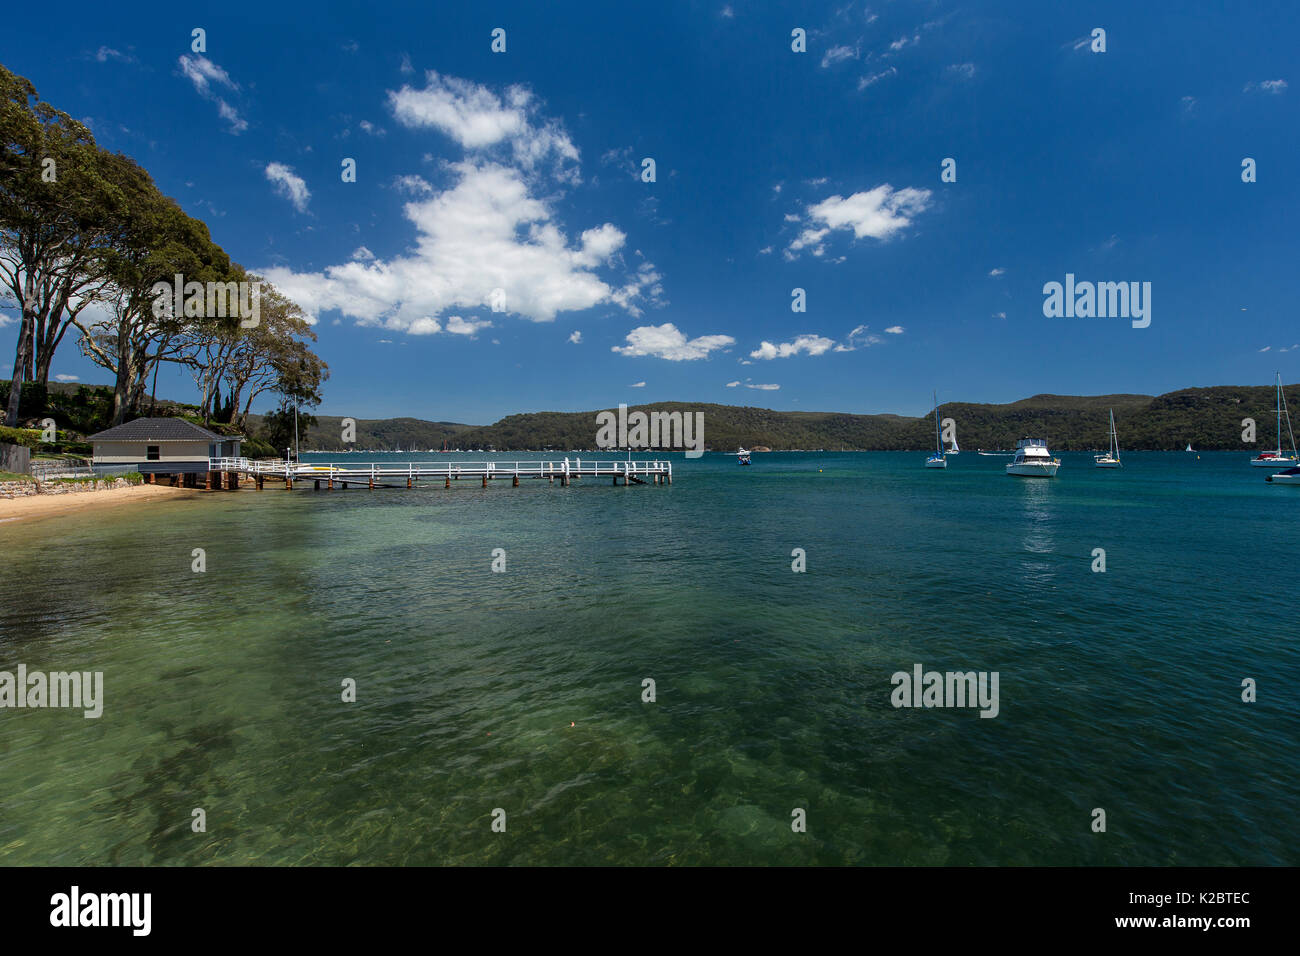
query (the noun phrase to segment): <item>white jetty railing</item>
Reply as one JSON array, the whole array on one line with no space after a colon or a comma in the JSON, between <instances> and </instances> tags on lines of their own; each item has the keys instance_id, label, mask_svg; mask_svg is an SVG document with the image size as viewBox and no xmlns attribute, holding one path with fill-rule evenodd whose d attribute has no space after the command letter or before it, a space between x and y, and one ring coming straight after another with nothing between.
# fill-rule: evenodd
<instances>
[{"instance_id":1,"label":"white jetty railing","mask_svg":"<svg viewBox=\"0 0 1300 956\"><path fill-rule=\"evenodd\" d=\"M550 460L470 462L465 461L389 463L315 463L278 460L252 460L245 458L210 458L209 471L250 475L254 478L274 477L288 482L305 479L330 482L369 482L372 486L405 479L409 487L417 479L442 479L446 481L466 479L496 480L511 478L516 485L519 479L561 479L565 485L572 478L590 478L610 477L616 483L621 478L626 483L650 481L671 483L672 462L665 460L637 461L598 461L569 458Z\"/></svg>"}]
</instances>

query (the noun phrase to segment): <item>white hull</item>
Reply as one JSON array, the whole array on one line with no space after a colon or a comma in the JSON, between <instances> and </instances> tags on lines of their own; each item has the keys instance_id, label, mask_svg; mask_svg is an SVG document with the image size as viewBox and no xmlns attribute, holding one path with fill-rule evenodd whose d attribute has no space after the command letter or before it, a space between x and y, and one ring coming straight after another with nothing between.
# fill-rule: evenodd
<instances>
[{"instance_id":1,"label":"white hull","mask_svg":"<svg viewBox=\"0 0 1300 956\"><path fill-rule=\"evenodd\" d=\"M1300 475L1289 475L1279 474L1266 477L1266 481L1273 483L1300 485Z\"/></svg>"},{"instance_id":2,"label":"white hull","mask_svg":"<svg viewBox=\"0 0 1300 956\"><path fill-rule=\"evenodd\" d=\"M1122 463L1118 459L1108 458L1100 458L1095 460L1095 466L1099 468L1108 468L1112 469L1122 467Z\"/></svg>"},{"instance_id":3,"label":"white hull","mask_svg":"<svg viewBox=\"0 0 1300 956\"><path fill-rule=\"evenodd\" d=\"M1289 458L1277 458L1265 460L1252 459L1251 464L1255 467L1286 468L1297 466L1300 462L1295 459Z\"/></svg>"},{"instance_id":4,"label":"white hull","mask_svg":"<svg viewBox=\"0 0 1300 956\"><path fill-rule=\"evenodd\" d=\"M1006 474L1025 477L1036 477L1049 478L1055 476L1059 467L1059 462L1043 463L1014 463L1006 465Z\"/></svg>"},{"instance_id":5,"label":"white hull","mask_svg":"<svg viewBox=\"0 0 1300 956\"><path fill-rule=\"evenodd\" d=\"M925 464L926 468L942 469L946 468L947 463L945 459L928 459Z\"/></svg>"}]
</instances>

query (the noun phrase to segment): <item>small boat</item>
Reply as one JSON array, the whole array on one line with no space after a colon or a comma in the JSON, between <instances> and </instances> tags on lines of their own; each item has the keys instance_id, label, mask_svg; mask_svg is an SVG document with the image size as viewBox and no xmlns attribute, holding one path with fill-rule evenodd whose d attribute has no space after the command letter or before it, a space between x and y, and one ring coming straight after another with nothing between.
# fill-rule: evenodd
<instances>
[{"instance_id":1,"label":"small boat","mask_svg":"<svg viewBox=\"0 0 1300 956\"><path fill-rule=\"evenodd\" d=\"M1113 409L1110 409L1110 428L1108 452L1104 455L1094 456L1096 468L1118 468L1123 466L1119 454L1117 434L1114 421Z\"/></svg>"},{"instance_id":2,"label":"small boat","mask_svg":"<svg viewBox=\"0 0 1300 956\"><path fill-rule=\"evenodd\" d=\"M1277 424L1277 451L1266 451L1261 453L1252 460L1251 464L1255 467L1261 467L1282 468L1300 465L1300 458L1297 457L1294 438L1280 378L1278 371L1276 383L1277 395L1276 402ZM1281 431L1281 426L1284 414L1286 419L1288 434L1291 438L1292 448L1292 453L1289 457L1282 452Z\"/></svg>"},{"instance_id":3,"label":"small boat","mask_svg":"<svg viewBox=\"0 0 1300 956\"><path fill-rule=\"evenodd\" d=\"M1007 475L1027 477L1054 477L1060 466L1060 461L1050 455L1045 440L1039 439L1022 439L1017 444L1017 449L1013 462L1005 466Z\"/></svg>"},{"instance_id":4,"label":"small boat","mask_svg":"<svg viewBox=\"0 0 1300 956\"><path fill-rule=\"evenodd\" d=\"M1266 476L1266 481L1271 483L1292 484L1300 485L1300 467L1291 467L1272 475Z\"/></svg>"},{"instance_id":5,"label":"small boat","mask_svg":"<svg viewBox=\"0 0 1300 956\"><path fill-rule=\"evenodd\" d=\"M937 401L937 391L934 395L935 406L936 442L936 452L926 458L925 468L946 469L947 464L941 438L940 429L939 407Z\"/></svg>"},{"instance_id":6,"label":"small boat","mask_svg":"<svg viewBox=\"0 0 1300 956\"><path fill-rule=\"evenodd\" d=\"M1190 442L1189 442L1185 450L1187 452L1193 452L1194 450Z\"/></svg>"},{"instance_id":7,"label":"small boat","mask_svg":"<svg viewBox=\"0 0 1300 956\"><path fill-rule=\"evenodd\" d=\"M737 453L738 464L742 466L749 466L751 462L750 458L751 452L741 447Z\"/></svg>"}]
</instances>

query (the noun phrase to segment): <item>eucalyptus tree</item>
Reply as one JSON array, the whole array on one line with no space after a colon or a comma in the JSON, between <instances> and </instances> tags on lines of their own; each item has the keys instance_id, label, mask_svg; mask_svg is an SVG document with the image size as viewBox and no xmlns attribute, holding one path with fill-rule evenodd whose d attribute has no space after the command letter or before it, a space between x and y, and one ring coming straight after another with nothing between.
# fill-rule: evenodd
<instances>
[{"instance_id":1,"label":"eucalyptus tree","mask_svg":"<svg viewBox=\"0 0 1300 956\"><path fill-rule=\"evenodd\" d=\"M319 404L319 386L328 376L328 367L309 347L317 338L300 307L259 276L250 275L248 279L260 287L260 320L254 327L240 327L236 336L224 338L213 355L211 367L226 384L231 411L230 421L243 427L254 401L266 392L288 390L296 395L300 404Z\"/></svg>"},{"instance_id":2,"label":"eucalyptus tree","mask_svg":"<svg viewBox=\"0 0 1300 956\"><path fill-rule=\"evenodd\" d=\"M125 201L113 244L103 252L108 281L103 307L91 321L76 320L83 354L115 375L112 423L119 424L140 407L149 374L162 362L191 363L196 333L210 323L205 311L201 314L176 314L171 295L159 295L155 288L162 283L170 287L177 274L189 281L201 282L225 279L232 269L228 256L211 240L206 224L185 214L173 200L161 194L146 171L128 158L120 155L110 158Z\"/></svg>"},{"instance_id":3,"label":"eucalyptus tree","mask_svg":"<svg viewBox=\"0 0 1300 956\"><path fill-rule=\"evenodd\" d=\"M112 241L123 199L112 177L111 165L85 126L40 100L31 82L0 66L0 283L22 312L5 423L17 424L18 400L24 378L46 383L55 350L81 310L94 299L106 279L102 250Z\"/></svg>"}]
</instances>

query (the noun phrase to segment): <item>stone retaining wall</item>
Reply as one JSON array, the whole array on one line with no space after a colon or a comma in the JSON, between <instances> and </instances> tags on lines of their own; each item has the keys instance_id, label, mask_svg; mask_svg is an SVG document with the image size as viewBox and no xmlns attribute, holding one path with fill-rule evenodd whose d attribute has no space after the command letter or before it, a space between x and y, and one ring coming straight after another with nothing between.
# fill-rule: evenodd
<instances>
[{"instance_id":1,"label":"stone retaining wall","mask_svg":"<svg viewBox=\"0 0 1300 956\"><path fill-rule=\"evenodd\" d=\"M140 485L139 481L133 482L123 477L88 480L62 481L56 479L40 483L39 494L60 494L79 493L124 488Z\"/></svg>"},{"instance_id":2,"label":"stone retaining wall","mask_svg":"<svg viewBox=\"0 0 1300 956\"><path fill-rule=\"evenodd\" d=\"M131 481L122 477L80 481L66 481L52 480L40 483L33 481L8 481L0 482L0 498L15 498L33 495L66 494L111 490L139 485L139 481Z\"/></svg>"},{"instance_id":3,"label":"stone retaining wall","mask_svg":"<svg viewBox=\"0 0 1300 956\"><path fill-rule=\"evenodd\" d=\"M7 499L34 495L38 493L35 481L2 481L0 485L0 499Z\"/></svg>"}]
</instances>

